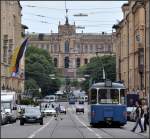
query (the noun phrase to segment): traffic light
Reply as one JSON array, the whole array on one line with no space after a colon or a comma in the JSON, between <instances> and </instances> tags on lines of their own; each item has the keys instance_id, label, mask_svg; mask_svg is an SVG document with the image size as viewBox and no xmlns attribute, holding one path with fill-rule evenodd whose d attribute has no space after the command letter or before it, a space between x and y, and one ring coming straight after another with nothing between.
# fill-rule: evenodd
<instances>
[{"instance_id":1,"label":"traffic light","mask_svg":"<svg viewBox=\"0 0 150 139\"><path fill-rule=\"evenodd\" d=\"M65 68L69 68L69 57L65 57L64 62L64 66Z\"/></svg>"}]
</instances>

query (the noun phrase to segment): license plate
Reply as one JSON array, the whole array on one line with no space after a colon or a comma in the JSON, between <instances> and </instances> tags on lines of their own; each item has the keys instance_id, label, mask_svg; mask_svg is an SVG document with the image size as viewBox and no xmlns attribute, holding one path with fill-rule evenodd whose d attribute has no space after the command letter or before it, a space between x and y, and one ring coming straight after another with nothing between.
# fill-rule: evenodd
<instances>
[{"instance_id":1,"label":"license plate","mask_svg":"<svg viewBox=\"0 0 150 139\"><path fill-rule=\"evenodd\" d=\"M111 118L106 118L106 120L111 121L113 119Z\"/></svg>"}]
</instances>

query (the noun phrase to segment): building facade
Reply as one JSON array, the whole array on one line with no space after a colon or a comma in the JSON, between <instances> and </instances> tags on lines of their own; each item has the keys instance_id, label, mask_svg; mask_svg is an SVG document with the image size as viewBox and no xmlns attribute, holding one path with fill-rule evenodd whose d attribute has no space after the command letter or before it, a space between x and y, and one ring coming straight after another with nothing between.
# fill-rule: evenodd
<instances>
[{"instance_id":1,"label":"building facade","mask_svg":"<svg viewBox=\"0 0 150 139\"><path fill-rule=\"evenodd\" d=\"M149 78L150 74L149 65L149 58L150 60L149 53L149 1L147 0L139 0L135 1L129 0L128 3L123 4L122 9L124 16L122 20L117 24L112 27L116 29L116 32L113 33L113 45L116 49L116 63L117 79L119 80L123 80L129 92L135 91L139 92L140 96L143 97L147 97L150 91L150 85Z\"/></svg>"},{"instance_id":2,"label":"building facade","mask_svg":"<svg viewBox=\"0 0 150 139\"><path fill-rule=\"evenodd\" d=\"M24 31L26 28L25 26L21 24L21 10L22 8L20 4L19 0L15 0L17 1L1 1L1 89L4 90L8 90L15 91L19 93L23 92L24 90L24 59L23 57L20 63L19 76L15 78L11 76L10 68L12 57L13 54L16 47L20 46L23 40L23 35Z\"/></svg>"},{"instance_id":3,"label":"building facade","mask_svg":"<svg viewBox=\"0 0 150 139\"><path fill-rule=\"evenodd\" d=\"M42 34L31 34L30 37L30 42L29 40L30 45L40 48L46 49L49 52L53 59L55 67L57 67L62 74L71 78L76 78L77 76L77 69L81 66L88 63L92 57L96 56L96 52L99 56L106 55L112 55L113 53L112 42L112 38L111 34L101 33L102 34L86 33L76 33L76 27L74 22L74 25L70 25L68 21L68 18L66 18L66 22L62 26L59 22L58 31L58 33Z\"/></svg>"}]
</instances>

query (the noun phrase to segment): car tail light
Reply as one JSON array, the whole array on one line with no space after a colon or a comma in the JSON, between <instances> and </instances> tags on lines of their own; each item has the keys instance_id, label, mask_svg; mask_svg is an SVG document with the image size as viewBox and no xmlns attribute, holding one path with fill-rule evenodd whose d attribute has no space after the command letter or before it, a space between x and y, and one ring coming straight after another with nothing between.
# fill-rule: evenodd
<instances>
[{"instance_id":1,"label":"car tail light","mask_svg":"<svg viewBox=\"0 0 150 139\"><path fill-rule=\"evenodd\" d=\"M92 116L94 117L96 113L94 112L96 111L92 111Z\"/></svg>"}]
</instances>

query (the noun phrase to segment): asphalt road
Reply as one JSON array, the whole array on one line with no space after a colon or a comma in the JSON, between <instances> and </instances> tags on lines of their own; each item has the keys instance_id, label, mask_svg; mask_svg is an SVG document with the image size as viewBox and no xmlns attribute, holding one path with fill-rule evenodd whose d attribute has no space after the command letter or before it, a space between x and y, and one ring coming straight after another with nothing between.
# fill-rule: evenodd
<instances>
[{"instance_id":1,"label":"asphalt road","mask_svg":"<svg viewBox=\"0 0 150 139\"><path fill-rule=\"evenodd\" d=\"M67 110L67 114L65 115L61 115L62 121L61 119L55 120L55 117L45 117L44 120L44 125L40 125L39 123L33 124L25 124L24 126L20 126L19 121L16 122L16 123L4 125L1 128L1 138L148 138L149 136L149 132L143 133L139 133L140 129L138 128L135 133L134 133L130 131L134 125L136 123L132 122L128 122L125 126L120 128L100 127L95 128L91 127L90 126L88 122L87 111L87 106L85 103L85 113L83 114L76 114L75 111L75 106L73 105L69 105L68 103L64 103L65 106L66 104Z\"/></svg>"}]
</instances>

